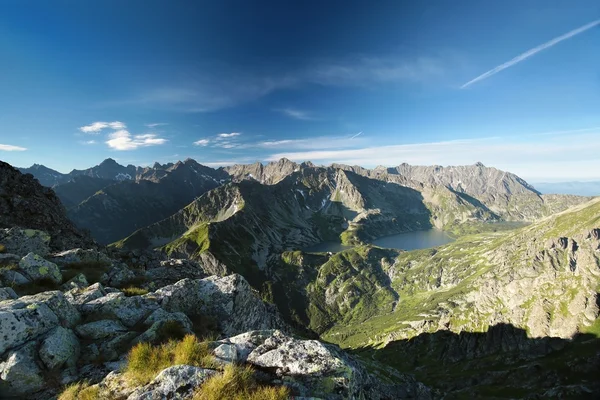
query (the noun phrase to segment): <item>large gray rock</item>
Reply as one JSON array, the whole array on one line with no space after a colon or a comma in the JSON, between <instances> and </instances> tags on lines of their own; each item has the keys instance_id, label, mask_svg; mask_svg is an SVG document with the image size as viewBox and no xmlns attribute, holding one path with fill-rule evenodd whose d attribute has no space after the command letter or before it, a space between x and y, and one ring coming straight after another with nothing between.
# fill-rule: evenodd
<instances>
[{"instance_id":1,"label":"large gray rock","mask_svg":"<svg viewBox=\"0 0 600 400\"><path fill-rule=\"evenodd\" d=\"M21 229L17 227L14 227L9 229L0 229L0 241L5 247L7 253L12 253L22 257L31 252L44 256L50 252L49 244L51 240L50 235L43 231L31 229Z\"/></svg>"},{"instance_id":2,"label":"large gray rock","mask_svg":"<svg viewBox=\"0 0 600 400\"><path fill-rule=\"evenodd\" d=\"M154 311L159 308L156 300L142 296L137 296L127 297L121 292L115 292L88 302L82 305L81 309L84 314L89 316L100 315L110 318L119 319L122 323L128 327L132 327L149 316Z\"/></svg>"},{"instance_id":3,"label":"large gray rock","mask_svg":"<svg viewBox=\"0 0 600 400\"><path fill-rule=\"evenodd\" d=\"M20 297L19 301L29 304L33 304L42 303L48 306L58 318L61 325L72 328L81 322L81 316L77 309L71 304L62 292L58 291L48 291L33 295Z\"/></svg>"},{"instance_id":4,"label":"large gray rock","mask_svg":"<svg viewBox=\"0 0 600 400\"><path fill-rule=\"evenodd\" d=\"M39 336L47 332L59 324L59 320L52 310L45 303L38 302L27 303L19 300L6 300L0 303L0 355L9 349L13 348Z\"/></svg>"},{"instance_id":5,"label":"large gray rock","mask_svg":"<svg viewBox=\"0 0 600 400\"><path fill-rule=\"evenodd\" d=\"M94 249L87 249L78 248L69 250L54 254L50 259L53 262L61 265L65 265L75 263L96 263L111 264L112 260L105 254L98 251Z\"/></svg>"},{"instance_id":6,"label":"large gray rock","mask_svg":"<svg viewBox=\"0 0 600 400\"><path fill-rule=\"evenodd\" d=\"M76 329L77 334L81 337L85 339L90 339L95 340L118 335L119 333L127 332L127 328L123 324L118 321L112 320L100 320L78 326Z\"/></svg>"},{"instance_id":7,"label":"large gray rock","mask_svg":"<svg viewBox=\"0 0 600 400\"><path fill-rule=\"evenodd\" d=\"M65 296L70 303L75 306L79 308L84 304L89 302L100 298L106 295L104 288L100 283L96 283L86 288L74 288L65 293Z\"/></svg>"},{"instance_id":8,"label":"large gray rock","mask_svg":"<svg viewBox=\"0 0 600 400\"><path fill-rule=\"evenodd\" d=\"M135 273L128 268L126 264L121 263L119 264L114 264L100 279L103 284L110 286L117 287L121 287L133 281L136 277Z\"/></svg>"},{"instance_id":9,"label":"large gray rock","mask_svg":"<svg viewBox=\"0 0 600 400\"><path fill-rule=\"evenodd\" d=\"M224 277L213 276L199 280L185 279L174 284L160 289L146 296L157 299L165 310L173 312L182 312L189 316L199 315L212 317L216 319L221 330L227 335L235 335L249 330L281 328L285 329L286 325L280 317L275 308L264 303L254 292L246 280L238 274L234 274Z\"/></svg>"},{"instance_id":10,"label":"large gray rock","mask_svg":"<svg viewBox=\"0 0 600 400\"><path fill-rule=\"evenodd\" d=\"M217 373L218 371L186 365L178 365L166 369L160 372L154 380L149 384L133 392L127 399L130 400L164 400L169 399L178 400L189 399L195 390L201 386L207 379Z\"/></svg>"},{"instance_id":11,"label":"large gray rock","mask_svg":"<svg viewBox=\"0 0 600 400\"><path fill-rule=\"evenodd\" d=\"M42 342L39 351L39 355L46 368L51 370L59 368L65 365L71 368L76 363L80 353L80 346L79 341L73 331L59 326L54 329Z\"/></svg>"},{"instance_id":12,"label":"large gray rock","mask_svg":"<svg viewBox=\"0 0 600 400\"><path fill-rule=\"evenodd\" d=\"M29 342L24 346L9 352L6 360L0 363L0 398L10 398L35 392L44 388L45 384L42 372L35 361L36 351L36 346L34 342Z\"/></svg>"},{"instance_id":13,"label":"large gray rock","mask_svg":"<svg viewBox=\"0 0 600 400\"><path fill-rule=\"evenodd\" d=\"M29 253L23 257L19 263L19 268L26 276L35 281L43 279L49 279L58 284L62 282L62 275L58 266L51 262L34 253Z\"/></svg>"}]
</instances>

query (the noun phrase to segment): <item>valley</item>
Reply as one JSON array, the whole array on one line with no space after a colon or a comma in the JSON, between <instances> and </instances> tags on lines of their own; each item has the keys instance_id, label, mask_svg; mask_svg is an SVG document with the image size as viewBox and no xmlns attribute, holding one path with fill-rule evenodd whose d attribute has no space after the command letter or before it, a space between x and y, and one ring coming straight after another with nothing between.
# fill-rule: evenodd
<instances>
[{"instance_id":1,"label":"valley","mask_svg":"<svg viewBox=\"0 0 600 400\"><path fill-rule=\"evenodd\" d=\"M469 167L368 169L345 166L318 167L311 163L296 164L284 159L264 166L256 164L213 170L188 159L183 163L129 171L131 177L121 181L105 178L119 170L111 161L105 174L101 165L53 187L61 199L72 205L66 212L81 229L92 223L76 216L84 212L103 222L90 232L100 242L111 232L128 232L122 223L103 216L105 211L122 209L130 222L148 223L107 247L107 253L140 270L131 276L147 292L182 278L239 274L295 334L340 346L385 380L397 373L412 374L432 389L431 396L443 393L450 398L516 393L531 394L541 390L572 391L576 399L600 388L596 382L585 383L574 376L553 385L528 386L521 369L544 365L547 377L558 372L552 360L567 359L581 367L582 376L590 377L599 366L595 334L599 320L598 289L600 285L600 199L568 195L541 195L519 177L478 164ZM180 199L200 193L178 211L166 216L175 206L163 192L168 186ZM147 214L131 216L128 200L137 199L152 203ZM458 376L474 376L489 365L495 369L484 380L457 385ZM194 178L211 185L182 196ZM185 268L159 271L155 267L177 262ZM514 377L510 391L500 386L507 375ZM593 352L577 360L570 355L585 349ZM456 368L456 375L444 372L445 368ZM444 367L440 370L436 360L441 356Z\"/></svg>"}]
</instances>

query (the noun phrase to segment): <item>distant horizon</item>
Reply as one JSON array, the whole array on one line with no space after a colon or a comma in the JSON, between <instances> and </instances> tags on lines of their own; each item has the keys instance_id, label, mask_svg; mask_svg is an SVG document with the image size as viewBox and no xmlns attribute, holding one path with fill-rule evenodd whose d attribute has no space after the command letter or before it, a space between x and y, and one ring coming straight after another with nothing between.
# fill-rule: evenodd
<instances>
[{"instance_id":1,"label":"distant horizon","mask_svg":"<svg viewBox=\"0 0 600 400\"><path fill-rule=\"evenodd\" d=\"M507 170L478 161L468 164L456 164L452 165L434 164L417 164L405 163L412 166L440 166L446 168L450 167L473 166L480 163L487 167L514 174L523 179L530 184L549 184L594 183L600 182L600 176L586 179L578 179L558 178L554 179L530 177L523 176L513 171ZM120 165L125 166L133 165L135 167L151 167L157 163L164 165L171 163L183 162L187 159L191 159L198 163L207 167L214 168L233 166L234 164L210 165L192 157L189 157L168 162L153 162L141 164L136 164L130 163L126 164L119 162L119 158L107 157L101 161L89 166L78 168L73 168L67 171L54 168L52 166L40 163L34 163L28 166L10 164L15 168L24 169L30 168L36 165L41 165L48 168L65 175L70 173L75 170L85 170L99 165L103 162L111 159ZM341 164L351 166L356 166L368 169L374 169L378 167L391 168L397 167L406 162L400 162L393 165L380 165L370 166L355 164L350 164L341 162L327 163L316 163L310 160L296 161L287 159L290 161L300 164L307 162L313 163L316 167L329 167L333 164ZM265 165L269 163L276 163L283 158L271 161L264 161L257 160L253 162L241 163L237 163L243 165L249 165L259 163Z\"/></svg>"}]
</instances>

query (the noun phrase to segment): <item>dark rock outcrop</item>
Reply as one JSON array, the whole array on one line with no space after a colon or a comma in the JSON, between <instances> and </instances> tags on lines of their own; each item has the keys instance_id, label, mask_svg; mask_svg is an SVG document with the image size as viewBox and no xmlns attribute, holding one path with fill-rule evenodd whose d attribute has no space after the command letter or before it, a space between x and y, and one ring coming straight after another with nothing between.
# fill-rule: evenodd
<instances>
[{"instance_id":1,"label":"dark rock outcrop","mask_svg":"<svg viewBox=\"0 0 600 400\"><path fill-rule=\"evenodd\" d=\"M0 161L0 228L11 228L17 226L23 228L35 229L44 231L51 235L50 246L52 250L60 250L81 247L94 247L93 239L78 230L75 226L66 216L64 207L54 192L50 189L43 186L30 174L23 174L5 162Z\"/></svg>"}]
</instances>

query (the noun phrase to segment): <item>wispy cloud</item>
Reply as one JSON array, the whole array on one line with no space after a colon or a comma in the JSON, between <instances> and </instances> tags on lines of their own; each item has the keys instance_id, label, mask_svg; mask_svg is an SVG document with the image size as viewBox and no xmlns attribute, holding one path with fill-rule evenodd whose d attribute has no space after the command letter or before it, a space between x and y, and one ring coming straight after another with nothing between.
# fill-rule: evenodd
<instances>
[{"instance_id":1,"label":"wispy cloud","mask_svg":"<svg viewBox=\"0 0 600 400\"><path fill-rule=\"evenodd\" d=\"M79 128L80 131L86 133L98 134L104 129L109 128L115 130L125 129L126 125L118 120L113 122L95 122L89 125L83 126Z\"/></svg>"},{"instance_id":2,"label":"wispy cloud","mask_svg":"<svg viewBox=\"0 0 600 400\"><path fill-rule=\"evenodd\" d=\"M193 143L194 145L199 146L207 146L210 142L210 140L208 139L201 139L194 142Z\"/></svg>"},{"instance_id":3,"label":"wispy cloud","mask_svg":"<svg viewBox=\"0 0 600 400\"><path fill-rule=\"evenodd\" d=\"M350 137L350 139L354 139L361 135L363 132L361 132L363 131L359 132Z\"/></svg>"},{"instance_id":4,"label":"wispy cloud","mask_svg":"<svg viewBox=\"0 0 600 400\"><path fill-rule=\"evenodd\" d=\"M591 22L553 39L545 43L533 48L498 66L471 80L460 87L463 89L475 83L490 77L516 64L521 62L534 55L563 41L573 37L597 26L600 25L600 19Z\"/></svg>"},{"instance_id":5,"label":"wispy cloud","mask_svg":"<svg viewBox=\"0 0 600 400\"><path fill-rule=\"evenodd\" d=\"M85 145L93 145L97 144L97 141L93 140L89 140L85 141L81 141L78 143Z\"/></svg>"},{"instance_id":6,"label":"wispy cloud","mask_svg":"<svg viewBox=\"0 0 600 400\"><path fill-rule=\"evenodd\" d=\"M231 133L221 133L217 135L217 140L221 140L235 137L241 135L241 133L237 132L233 132Z\"/></svg>"},{"instance_id":7,"label":"wispy cloud","mask_svg":"<svg viewBox=\"0 0 600 400\"><path fill-rule=\"evenodd\" d=\"M253 101L278 91L298 88L307 85L368 87L374 85L413 83L422 84L443 77L452 62L443 57L390 57L356 56L342 59L316 60L308 61L305 65L285 71L260 70L251 72L239 69L223 67L216 71L207 70L199 72L185 83L163 82L131 98L104 103L109 106L132 104L151 108L166 109L187 112L210 112ZM289 116L294 117L293 112Z\"/></svg>"},{"instance_id":8,"label":"wispy cloud","mask_svg":"<svg viewBox=\"0 0 600 400\"><path fill-rule=\"evenodd\" d=\"M348 135L326 136L313 137L300 139L293 139L271 140L259 142L253 146L256 147L266 149L276 149L292 151L301 150L332 149L341 149L354 147L366 144L362 137L358 137L359 135L355 134L352 141L349 141Z\"/></svg>"},{"instance_id":9,"label":"wispy cloud","mask_svg":"<svg viewBox=\"0 0 600 400\"><path fill-rule=\"evenodd\" d=\"M167 123L149 123L144 125L149 128L154 128L156 127L170 125Z\"/></svg>"},{"instance_id":10,"label":"wispy cloud","mask_svg":"<svg viewBox=\"0 0 600 400\"><path fill-rule=\"evenodd\" d=\"M28 149L23 147L17 146L4 144L0 144L0 151L14 152L16 151L20 152L21 151L25 151Z\"/></svg>"},{"instance_id":11,"label":"wispy cloud","mask_svg":"<svg viewBox=\"0 0 600 400\"><path fill-rule=\"evenodd\" d=\"M308 113L308 112L296 109L290 108L287 108L283 109L278 109L274 110L277 111L291 118L308 121L315 120L315 118Z\"/></svg>"},{"instance_id":12,"label":"wispy cloud","mask_svg":"<svg viewBox=\"0 0 600 400\"><path fill-rule=\"evenodd\" d=\"M164 138L160 138L155 134L147 134L133 135L126 130L119 130L109 134L109 140L105 142L110 148L121 151L126 150L134 150L141 147L155 146L164 144L168 141Z\"/></svg>"}]
</instances>

